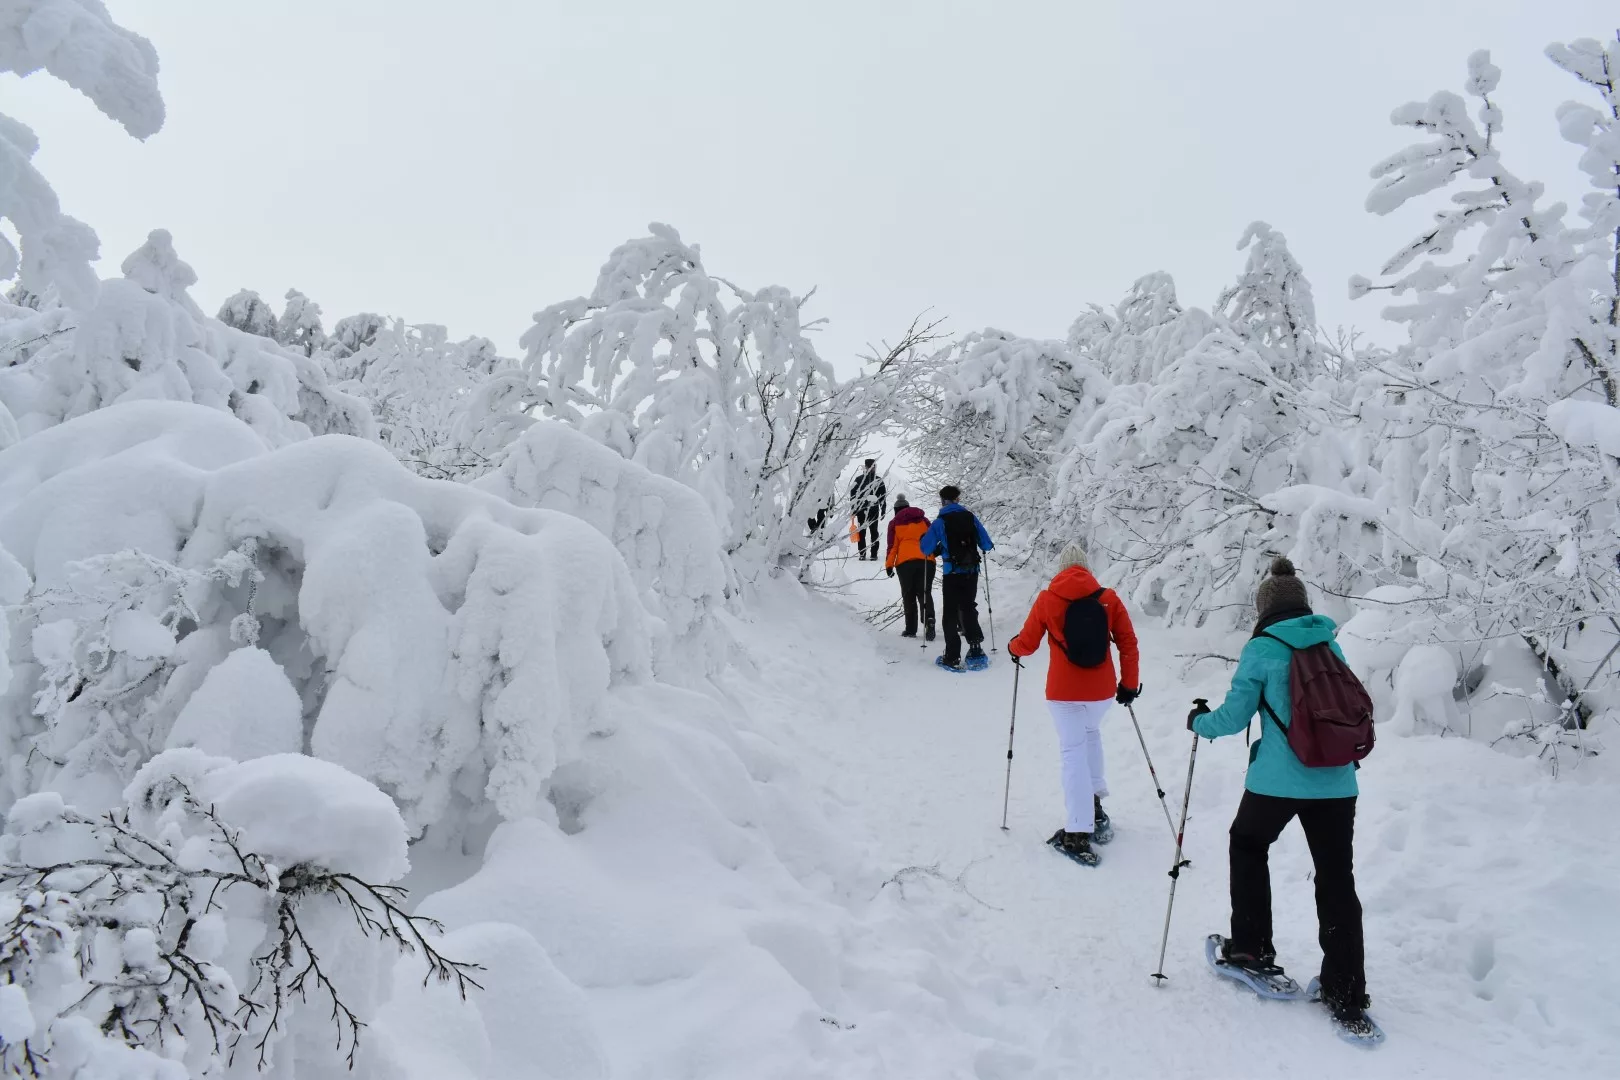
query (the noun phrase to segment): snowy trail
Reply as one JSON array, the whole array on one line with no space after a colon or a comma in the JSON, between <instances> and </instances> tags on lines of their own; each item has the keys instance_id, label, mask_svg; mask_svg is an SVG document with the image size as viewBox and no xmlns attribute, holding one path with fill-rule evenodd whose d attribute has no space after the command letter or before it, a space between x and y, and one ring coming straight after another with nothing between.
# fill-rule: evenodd
<instances>
[{"instance_id":1,"label":"snowy trail","mask_svg":"<svg viewBox=\"0 0 1620 1080\"><path fill-rule=\"evenodd\" d=\"M1097 870L1081 868L1053 854L1043 842L1062 819L1056 741L1044 703L1045 652L1027 664L1021 680L1008 832L999 829L1013 672L1003 646L1026 612L1034 582L998 582L995 665L986 673L954 676L932 667L936 651L871 627L841 604L796 605L760 622L757 647L781 659L766 677L815 696L793 727L807 772L823 781L872 840L872 858L884 867L934 866L968 890L958 929L995 965L1023 973L1040 1005L1006 1021L1024 1032L1040 1075L1066 1075L1078 1063L1095 1076L1292 1076L1306 1065L1321 1077L1596 1075L1611 1067L1620 1044L1604 1002L1620 999L1620 953L1611 913L1620 909L1615 844L1583 829L1545 850L1536 843L1560 822L1613 820L1616 797L1601 784L1547 781L1537 765L1456 740L1390 738L1364 771L1357 846L1359 886L1366 913L1370 991L1390 1041L1375 1051L1343 1045L1313 1005L1262 1002L1209 975L1200 951L1206 933L1226 930L1226 831L1241 791L1247 749L1237 738L1200 746L1185 850L1193 865L1180 880L1162 989L1153 984L1173 847L1128 715L1116 707L1104 723L1114 838ZM1241 642L1142 629L1145 689L1136 711L1174 814L1178 814L1190 742L1182 719L1193 695L1221 698L1228 668L1206 661L1185 681L1177 653L1236 652ZM1272 852L1279 959L1303 982L1319 963L1308 852L1295 826ZM850 583L843 599L863 611L890 603L896 590L880 575Z\"/></svg>"}]
</instances>

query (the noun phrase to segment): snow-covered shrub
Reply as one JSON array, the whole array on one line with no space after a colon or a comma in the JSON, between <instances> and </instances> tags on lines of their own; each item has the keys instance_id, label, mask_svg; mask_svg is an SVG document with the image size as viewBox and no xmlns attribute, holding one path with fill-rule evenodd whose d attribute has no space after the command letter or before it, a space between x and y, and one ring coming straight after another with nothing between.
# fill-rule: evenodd
<instances>
[{"instance_id":1,"label":"snow-covered shrub","mask_svg":"<svg viewBox=\"0 0 1620 1080\"><path fill-rule=\"evenodd\" d=\"M154 759L134 777L117 808L98 814L81 813L50 791L28 796L12 805L0 844L0 973L5 979L0 1062L10 1074L29 1076L296 1076L390 1076L388 1054L362 1041L362 1030L379 1007L378 983L400 951L418 956L418 975L451 982L462 996L476 987L474 966L445 957L435 943L437 924L404 911L404 892L391 884L407 870L405 826L391 801L375 787L329 763L289 753L241 763L180 749Z\"/></svg>"},{"instance_id":2,"label":"snow-covered shrub","mask_svg":"<svg viewBox=\"0 0 1620 1080\"><path fill-rule=\"evenodd\" d=\"M595 707L611 684L649 678L655 625L637 599L642 592L607 539L581 519L552 511L517 508L493 494L415 476L374 443L329 435L272 451L230 414L175 402L140 402L106 408L30 437L0 455L0 540L35 581L35 599L10 648L19 676L4 701L3 731L14 733L13 758L41 747L13 798L48 782L105 802L108 783L122 785L142 756L167 744L188 701L233 650L256 646L278 664L302 705L299 748L363 775L396 798L414 834L439 821L454 832L472 816L533 814L546 802L546 783L561 754L587 736ZM87 684L103 699L76 711L56 690L89 670L102 673ZM82 742L56 741L44 723L52 715L68 717ZM110 723L119 739L139 738L124 757L96 734ZM246 708L218 723L257 724L263 714ZM241 731L222 745L243 745L252 735Z\"/></svg>"},{"instance_id":3,"label":"snow-covered shrub","mask_svg":"<svg viewBox=\"0 0 1620 1080\"><path fill-rule=\"evenodd\" d=\"M462 419L470 393L487 377L511 365L486 338L474 337L452 344L443 326L430 324L408 325L399 320L375 321L376 316L362 315L341 321L322 361L339 388L366 402L376 420L379 439L406 465L426 477L463 480L489 470L490 459L460 442Z\"/></svg>"},{"instance_id":4,"label":"snow-covered shrub","mask_svg":"<svg viewBox=\"0 0 1620 1080\"><path fill-rule=\"evenodd\" d=\"M472 482L475 487L498 495L513 505L559 511L583 519L612 541L626 562L649 610L664 620L667 633L655 637L655 666L661 676L677 683L692 675L713 674L724 660L725 632L716 619L727 603L730 584L715 521L700 496L689 487L646 470L566 424L545 419L526 429L496 470Z\"/></svg>"},{"instance_id":5,"label":"snow-covered shrub","mask_svg":"<svg viewBox=\"0 0 1620 1080\"><path fill-rule=\"evenodd\" d=\"M204 316L187 291L198 279L190 266L180 259L167 232L158 229L122 263L123 277L103 282L92 303L72 311L13 309L17 323L0 331L17 341L37 343L0 370L0 402L7 402L24 435L121 401L159 399L191 402L236 413L273 445L330 432L370 436L374 427L364 404L331 388L318 365L306 356Z\"/></svg>"}]
</instances>

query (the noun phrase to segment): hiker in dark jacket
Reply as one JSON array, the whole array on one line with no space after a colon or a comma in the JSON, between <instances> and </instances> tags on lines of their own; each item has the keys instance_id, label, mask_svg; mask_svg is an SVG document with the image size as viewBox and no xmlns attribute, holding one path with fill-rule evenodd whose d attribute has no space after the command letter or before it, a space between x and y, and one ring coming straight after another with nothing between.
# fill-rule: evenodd
<instances>
[{"instance_id":1,"label":"hiker in dark jacket","mask_svg":"<svg viewBox=\"0 0 1620 1080\"><path fill-rule=\"evenodd\" d=\"M902 637L913 638L917 636L919 609L922 614L926 641L934 641L936 632L935 609L932 597L932 590L936 567L934 557L921 552L920 541L931 525L921 508L912 507L904 495L897 495L894 502L894 514L887 528L886 569L889 577L899 577L905 621Z\"/></svg>"},{"instance_id":2,"label":"hiker in dark jacket","mask_svg":"<svg viewBox=\"0 0 1620 1080\"><path fill-rule=\"evenodd\" d=\"M857 523L857 542L859 558L863 561L869 559L877 561L880 541L878 530L887 498L886 484L876 471L876 459L869 458L864 460L864 468L851 483L850 492L852 511Z\"/></svg>"},{"instance_id":3,"label":"hiker in dark jacket","mask_svg":"<svg viewBox=\"0 0 1620 1080\"><path fill-rule=\"evenodd\" d=\"M941 511L920 542L922 553L943 557L941 584L945 650L939 661L946 667L959 670L962 666L961 639L966 637L968 645L967 659L983 659L981 644L983 639L976 606L977 585L981 560L978 553L993 550L991 538L975 515L959 504L960 490L953 484L940 489Z\"/></svg>"},{"instance_id":4,"label":"hiker in dark jacket","mask_svg":"<svg viewBox=\"0 0 1620 1080\"><path fill-rule=\"evenodd\" d=\"M1339 1021L1353 1028L1365 1021L1366 997L1362 912L1353 877L1353 831L1358 790L1355 766L1307 767L1296 756L1284 732L1291 722L1290 664L1294 650L1327 642L1342 660L1332 619L1312 613L1305 586L1288 559L1278 558L1259 587L1256 600L1259 622L1243 652L1224 702L1212 712L1196 707L1188 716L1189 729L1211 739L1246 731L1259 712L1261 737L1251 748L1244 793L1230 831L1231 936L1222 944L1222 958L1238 966L1269 973L1280 973L1273 944L1268 849L1291 819L1298 817L1313 859L1320 945L1323 955L1320 978L1323 998Z\"/></svg>"}]
</instances>

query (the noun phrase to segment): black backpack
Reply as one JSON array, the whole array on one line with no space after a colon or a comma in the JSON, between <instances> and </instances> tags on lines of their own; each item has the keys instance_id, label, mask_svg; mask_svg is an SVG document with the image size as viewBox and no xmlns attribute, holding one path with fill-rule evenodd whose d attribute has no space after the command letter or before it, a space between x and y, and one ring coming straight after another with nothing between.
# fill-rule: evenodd
<instances>
[{"instance_id":1,"label":"black backpack","mask_svg":"<svg viewBox=\"0 0 1620 1080\"><path fill-rule=\"evenodd\" d=\"M1097 668L1108 661L1111 638L1108 613L1100 600L1106 590L1100 587L1095 593L1071 601L1065 611L1063 630L1064 653L1072 664L1082 668Z\"/></svg>"},{"instance_id":2,"label":"black backpack","mask_svg":"<svg viewBox=\"0 0 1620 1080\"><path fill-rule=\"evenodd\" d=\"M971 512L963 510L941 514L945 539L946 555L952 570L957 572L976 571L980 563L980 549L976 520Z\"/></svg>"}]
</instances>

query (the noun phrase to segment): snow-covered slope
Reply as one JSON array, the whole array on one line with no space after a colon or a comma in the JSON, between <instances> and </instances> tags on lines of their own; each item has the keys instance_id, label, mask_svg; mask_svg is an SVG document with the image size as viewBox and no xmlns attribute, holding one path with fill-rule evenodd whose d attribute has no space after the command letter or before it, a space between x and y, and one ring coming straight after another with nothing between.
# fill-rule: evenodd
<instances>
[{"instance_id":1,"label":"snow-covered slope","mask_svg":"<svg viewBox=\"0 0 1620 1080\"><path fill-rule=\"evenodd\" d=\"M1056 742L1043 700L1045 653L1022 673L1008 834L999 827L1013 679L1004 651L986 674L952 677L932 666L933 650L864 627L838 606L780 606L753 639L777 657L760 681L782 687L838 675L789 730L798 756L843 799L850 818L871 839L871 858L892 873L912 866L938 869L911 876L919 888L958 903L956 931L992 961L1021 971L1037 998L1019 1018L1031 1057L1020 1076L1282 1077L1577 1077L1607 1075L1620 1054L1611 1003L1620 998L1620 846L1607 826L1620 812L1613 755L1567 760L1556 779L1546 761L1516 757L1461 738L1385 736L1360 772L1356 875L1366 914L1369 991L1389 1042L1372 1053L1338 1043L1324 1018L1309 1006L1261 1002L1210 976L1201 955L1204 934L1225 931L1227 829L1241 793L1247 749L1239 738L1203 744L1198 755L1186 843L1193 866L1180 877L1163 988L1152 984L1167 895L1172 843L1126 712L1116 707L1103 723L1116 838L1093 871L1054 856L1042 842L1062 820ZM1154 763L1177 811L1191 743L1183 722L1193 696L1221 699L1229 667L1207 659L1183 675L1190 656L1239 651L1241 637L1160 629L1141 619L1145 694L1136 707ZM1319 961L1309 852L1292 826L1271 855L1279 960L1304 981ZM868 612L895 600L895 584L852 561L841 598ZM1022 622L1034 582L994 578L998 642Z\"/></svg>"}]
</instances>

